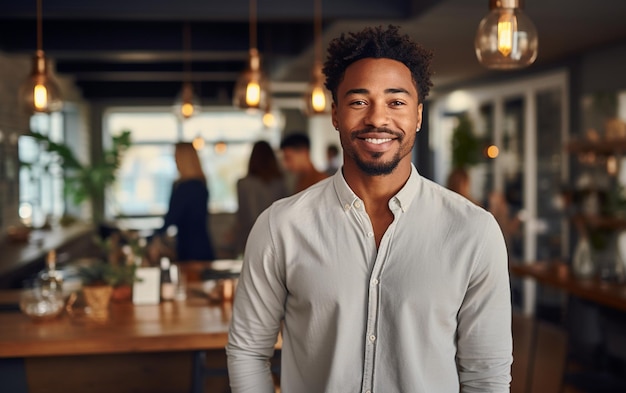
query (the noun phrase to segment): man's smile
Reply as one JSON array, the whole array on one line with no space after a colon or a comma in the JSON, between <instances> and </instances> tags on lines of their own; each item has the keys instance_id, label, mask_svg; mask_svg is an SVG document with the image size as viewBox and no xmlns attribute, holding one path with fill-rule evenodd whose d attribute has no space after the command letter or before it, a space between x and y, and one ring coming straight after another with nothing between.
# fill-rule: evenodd
<instances>
[{"instance_id":1,"label":"man's smile","mask_svg":"<svg viewBox=\"0 0 626 393\"><path fill-rule=\"evenodd\" d=\"M391 141L393 139L389 138L380 139L374 138L365 138L364 140L369 143L378 144L380 144Z\"/></svg>"}]
</instances>

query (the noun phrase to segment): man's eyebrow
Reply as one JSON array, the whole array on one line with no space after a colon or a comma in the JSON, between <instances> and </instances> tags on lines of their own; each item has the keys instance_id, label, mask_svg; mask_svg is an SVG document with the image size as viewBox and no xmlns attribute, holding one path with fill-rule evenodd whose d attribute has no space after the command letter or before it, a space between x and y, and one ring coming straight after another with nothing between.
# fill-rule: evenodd
<instances>
[{"instance_id":1,"label":"man's eyebrow","mask_svg":"<svg viewBox=\"0 0 626 393\"><path fill-rule=\"evenodd\" d=\"M389 88L384 90L385 94L394 94L401 93L405 94L410 95L409 91L403 88ZM357 94L366 94L370 91L364 88L354 88L356 89L351 89L346 92L345 95L346 96Z\"/></svg>"},{"instance_id":2,"label":"man's eyebrow","mask_svg":"<svg viewBox=\"0 0 626 393\"><path fill-rule=\"evenodd\" d=\"M354 88L356 89L351 89L346 92L344 96L347 96L357 94L366 94L370 91L364 88Z\"/></svg>"},{"instance_id":3,"label":"man's eyebrow","mask_svg":"<svg viewBox=\"0 0 626 393\"><path fill-rule=\"evenodd\" d=\"M409 95L410 95L410 92L407 90L403 88L388 88L390 89L386 89L385 92L387 94L392 94L403 93Z\"/></svg>"}]
</instances>

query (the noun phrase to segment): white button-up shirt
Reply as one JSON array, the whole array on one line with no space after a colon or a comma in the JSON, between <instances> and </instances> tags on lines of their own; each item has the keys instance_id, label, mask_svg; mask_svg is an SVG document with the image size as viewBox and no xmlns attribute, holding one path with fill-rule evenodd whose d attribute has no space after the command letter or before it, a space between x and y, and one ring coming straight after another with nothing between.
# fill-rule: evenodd
<instances>
[{"instance_id":1,"label":"white button-up shirt","mask_svg":"<svg viewBox=\"0 0 626 393\"><path fill-rule=\"evenodd\" d=\"M340 172L296 195L276 202L259 217L250 235L244 256L244 263L236 294L227 349L230 381L233 392L274 392L267 360L271 355L282 323L281 389L283 393L351 392L398 393L508 392L512 359L511 310L507 255L501 231L492 215L458 195L420 176L414 166L408 182L388 203L395 218L385 233L377 250L370 220L361 201L348 186Z\"/></svg>"}]
</instances>

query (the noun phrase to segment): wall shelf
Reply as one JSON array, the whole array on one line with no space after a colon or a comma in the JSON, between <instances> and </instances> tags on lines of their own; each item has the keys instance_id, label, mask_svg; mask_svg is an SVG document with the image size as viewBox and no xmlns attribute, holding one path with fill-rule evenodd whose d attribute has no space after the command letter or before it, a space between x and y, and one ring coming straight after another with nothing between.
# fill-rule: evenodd
<instances>
[{"instance_id":1,"label":"wall shelf","mask_svg":"<svg viewBox=\"0 0 626 393\"><path fill-rule=\"evenodd\" d=\"M600 155L620 155L626 153L626 138L624 139L602 140L593 141L589 140L572 140L566 144L567 151L571 153L594 153Z\"/></svg>"}]
</instances>

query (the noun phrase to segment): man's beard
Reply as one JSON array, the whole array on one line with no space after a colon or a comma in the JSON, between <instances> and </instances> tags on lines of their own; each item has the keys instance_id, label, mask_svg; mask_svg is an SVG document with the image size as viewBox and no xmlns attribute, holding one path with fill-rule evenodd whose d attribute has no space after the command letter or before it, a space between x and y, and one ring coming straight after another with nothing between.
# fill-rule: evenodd
<instances>
[{"instance_id":1,"label":"man's beard","mask_svg":"<svg viewBox=\"0 0 626 393\"><path fill-rule=\"evenodd\" d=\"M397 152L391 160L386 162L366 162L362 160L357 156L353 157L358 167L366 174L372 176L377 176L388 175L392 173L398 165L401 160L399 152ZM375 153L370 156L373 158L378 158L382 156L382 153Z\"/></svg>"},{"instance_id":2,"label":"man's beard","mask_svg":"<svg viewBox=\"0 0 626 393\"><path fill-rule=\"evenodd\" d=\"M388 175L392 173L398 165L402 158L400 154L402 149L399 149L390 161L384 162L381 161L367 162L361 159L356 152L352 152L352 157L359 168L366 174L372 176L379 176ZM355 132L351 135L352 139L356 139L359 135L374 131L377 132L383 132L396 137L395 141L399 143L401 148L404 139L404 135L385 128L377 129L369 128ZM383 154L381 151L370 155L371 158L376 159L380 158Z\"/></svg>"}]
</instances>

